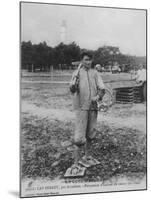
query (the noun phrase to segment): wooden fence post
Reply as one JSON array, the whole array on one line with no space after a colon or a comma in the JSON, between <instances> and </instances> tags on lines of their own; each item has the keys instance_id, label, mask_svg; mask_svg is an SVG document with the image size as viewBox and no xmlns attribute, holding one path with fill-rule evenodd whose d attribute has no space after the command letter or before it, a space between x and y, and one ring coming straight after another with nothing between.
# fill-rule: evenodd
<instances>
[{"instance_id":1,"label":"wooden fence post","mask_svg":"<svg viewBox=\"0 0 151 200\"><path fill-rule=\"evenodd\" d=\"M51 79L53 82L53 65L51 65L50 68Z\"/></svg>"}]
</instances>

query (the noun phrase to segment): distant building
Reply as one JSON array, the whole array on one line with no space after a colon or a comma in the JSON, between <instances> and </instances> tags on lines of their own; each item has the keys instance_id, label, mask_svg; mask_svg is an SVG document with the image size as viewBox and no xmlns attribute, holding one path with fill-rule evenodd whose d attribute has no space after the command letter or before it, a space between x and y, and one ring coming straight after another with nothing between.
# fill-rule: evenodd
<instances>
[{"instance_id":1,"label":"distant building","mask_svg":"<svg viewBox=\"0 0 151 200\"><path fill-rule=\"evenodd\" d=\"M67 37L67 25L65 20L63 20L60 28L60 42L65 43L66 43Z\"/></svg>"},{"instance_id":2,"label":"distant building","mask_svg":"<svg viewBox=\"0 0 151 200\"><path fill-rule=\"evenodd\" d=\"M120 67L119 66L118 62L115 62L113 66L112 67L112 73L120 73L121 71Z\"/></svg>"}]
</instances>

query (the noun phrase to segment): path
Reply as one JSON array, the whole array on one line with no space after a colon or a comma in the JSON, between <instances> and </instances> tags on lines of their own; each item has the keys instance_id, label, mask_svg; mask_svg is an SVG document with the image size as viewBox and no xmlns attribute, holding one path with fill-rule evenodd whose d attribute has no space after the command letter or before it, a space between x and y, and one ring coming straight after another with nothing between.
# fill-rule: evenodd
<instances>
[{"instance_id":1,"label":"path","mask_svg":"<svg viewBox=\"0 0 151 200\"><path fill-rule=\"evenodd\" d=\"M114 116L114 114L107 114L101 113L99 112L98 118L98 122L104 122L110 125L111 126L117 127L119 128L124 127L136 129L144 133L146 133L146 117L142 116L143 115L137 116L130 116L122 118L120 117ZM49 109L41 107L36 106L36 105L25 102L22 102L21 109L21 110L23 113L27 113L38 116L38 117L42 118L47 117L50 119L56 119L62 121L70 121L74 120L75 114L74 116L74 111L67 110L63 109L57 109L49 108Z\"/></svg>"}]
</instances>

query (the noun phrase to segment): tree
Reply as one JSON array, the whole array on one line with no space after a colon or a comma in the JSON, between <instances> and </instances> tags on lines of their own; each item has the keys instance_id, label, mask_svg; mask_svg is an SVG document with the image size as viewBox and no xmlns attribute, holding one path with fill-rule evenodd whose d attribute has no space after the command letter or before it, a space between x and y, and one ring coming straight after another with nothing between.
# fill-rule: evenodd
<instances>
[{"instance_id":1,"label":"tree","mask_svg":"<svg viewBox=\"0 0 151 200\"><path fill-rule=\"evenodd\" d=\"M70 44L66 46L65 53L65 61L68 66L70 66L73 61L77 61L80 60L80 47L78 45L77 46L75 42L74 42L70 43Z\"/></svg>"},{"instance_id":2,"label":"tree","mask_svg":"<svg viewBox=\"0 0 151 200\"><path fill-rule=\"evenodd\" d=\"M29 42L22 42L21 47L21 64L23 69L28 69L29 71L31 70L31 66L33 62L33 47L31 41L27 41Z\"/></svg>"},{"instance_id":3,"label":"tree","mask_svg":"<svg viewBox=\"0 0 151 200\"><path fill-rule=\"evenodd\" d=\"M93 55L94 65L96 64L100 64L105 67L107 67L107 65L114 65L115 62L118 62L119 65L124 66L125 66L125 70L129 71L130 70L134 68L136 69L139 64L146 64L146 57L139 57L127 55L121 53L119 47L110 46L106 46L100 47L96 50L92 50L82 49L74 42L71 43L67 45L68 44L61 43L57 45L57 46L53 48L47 45L45 41L41 43L37 44L32 44L31 41L25 42L23 41L21 44L21 61L22 69L28 69L28 71L34 71L38 68L42 71L48 71L50 70L50 66L53 65L55 70L56 69L69 69L71 65L72 62L79 61L80 59L80 54L84 51L86 51Z\"/></svg>"},{"instance_id":4,"label":"tree","mask_svg":"<svg viewBox=\"0 0 151 200\"><path fill-rule=\"evenodd\" d=\"M118 47L106 46L102 46L104 47L99 47L94 53L94 62L97 64L102 64L100 65L105 66L109 64L113 64L113 61L114 63L117 59L117 55L121 54L120 53L120 51Z\"/></svg>"},{"instance_id":5,"label":"tree","mask_svg":"<svg viewBox=\"0 0 151 200\"><path fill-rule=\"evenodd\" d=\"M59 66L60 69L63 69L64 67L69 68L69 67L73 61L76 61L80 59L80 47L74 42L71 43L67 45L63 43L61 43L54 48L54 64L57 68Z\"/></svg>"},{"instance_id":6,"label":"tree","mask_svg":"<svg viewBox=\"0 0 151 200\"><path fill-rule=\"evenodd\" d=\"M33 45L33 59L34 69L38 68L36 67L40 68L40 71L47 71L49 63L49 52L50 50L46 43L47 42L42 42L44 43L41 43Z\"/></svg>"}]
</instances>

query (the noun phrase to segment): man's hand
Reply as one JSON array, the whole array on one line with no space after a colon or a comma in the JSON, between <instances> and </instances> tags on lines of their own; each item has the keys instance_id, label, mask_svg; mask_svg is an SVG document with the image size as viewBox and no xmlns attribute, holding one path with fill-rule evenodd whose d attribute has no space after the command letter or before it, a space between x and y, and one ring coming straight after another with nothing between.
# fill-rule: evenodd
<instances>
[{"instance_id":1,"label":"man's hand","mask_svg":"<svg viewBox=\"0 0 151 200\"><path fill-rule=\"evenodd\" d=\"M101 89L100 91L99 89L98 95L97 95L94 97L92 97L91 101L92 99L92 103L94 103L98 101L101 101L105 93L105 89Z\"/></svg>"},{"instance_id":2,"label":"man's hand","mask_svg":"<svg viewBox=\"0 0 151 200\"><path fill-rule=\"evenodd\" d=\"M70 89L71 93L73 93L77 92L77 88L76 85L70 85Z\"/></svg>"},{"instance_id":3,"label":"man's hand","mask_svg":"<svg viewBox=\"0 0 151 200\"><path fill-rule=\"evenodd\" d=\"M105 94L105 89L99 89L98 93L99 99L97 100L102 100L102 99Z\"/></svg>"},{"instance_id":4,"label":"man's hand","mask_svg":"<svg viewBox=\"0 0 151 200\"><path fill-rule=\"evenodd\" d=\"M98 96L92 97L92 102L95 102L99 100L99 95L96 95Z\"/></svg>"}]
</instances>

